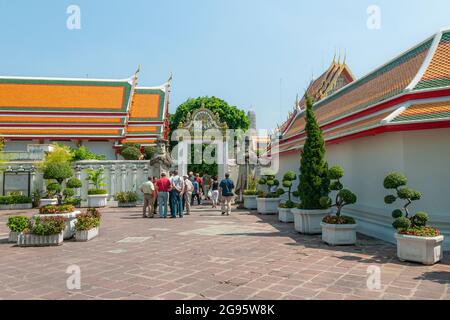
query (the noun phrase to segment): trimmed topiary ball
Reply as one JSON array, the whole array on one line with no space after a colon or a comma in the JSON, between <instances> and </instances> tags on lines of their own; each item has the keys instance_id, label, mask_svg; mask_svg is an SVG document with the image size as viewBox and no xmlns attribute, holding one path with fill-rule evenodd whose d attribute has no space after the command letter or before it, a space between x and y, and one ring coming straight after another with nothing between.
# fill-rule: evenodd
<instances>
[{"instance_id":1,"label":"trimmed topiary ball","mask_svg":"<svg viewBox=\"0 0 450 320\"><path fill-rule=\"evenodd\" d=\"M346 204L352 204L356 203L357 199L357 196L349 190L348 189L344 189L339 192L339 195L343 200Z\"/></svg>"},{"instance_id":2,"label":"trimmed topiary ball","mask_svg":"<svg viewBox=\"0 0 450 320\"><path fill-rule=\"evenodd\" d=\"M68 189L69 188L75 189L80 188L82 187L82 183L79 179L75 178L72 178L68 180L66 185L67 185Z\"/></svg>"},{"instance_id":3,"label":"trimmed topiary ball","mask_svg":"<svg viewBox=\"0 0 450 320\"><path fill-rule=\"evenodd\" d=\"M326 196L320 198L319 202L321 206L321 208L326 209L330 207L331 207L332 203L332 201L330 197Z\"/></svg>"},{"instance_id":4,"label":"trimmed topiary ball","mask_svg":"<svg viewBox=\"0 0 450 320\"><path fill-rule=\"evenodd\" d=\"M121 152L122 157L126 160L139 160L142 154L138 148L130 147L124 148Z\"/></svg>"},{"instance_id":5,"label":"trimmed topiary ball","mask_svg":"<svg viewBox=\"0 0 450 320\"><path fill-rule=\"evenodd\" d=\"M403 216L403 212L399 209L397 209L392 212L392 217L395 219L397 219Z\"/></svg>"},{"instance_id":6,"label":"trimmed topiary ball","mask_svg":"<svg viewBox=\"0 0 450 320\"><path fill-rule=\"evenodd\" d=\"M67 198L69 198L74 196L75 192L72 188L66 188L65 190L64 188L63 195Z\"/></svg>"},{"instance_id":7,"label":"trimmed topiary ball","mask_svg":"<svg viewBox=\"0 0 450 320\"><path fill-rule=\"evenodd\" d=\"M283 177L283 181L293 181L297 179L297 175L293 171L289 171L285 173Z\"/></svg>"},{"instance_id":8,"label":"trimmed topiary ball","mask_svg":"<svg viewBox=\"0 0 450 320\"><path fill-rule=\"evenodd\" d=\"M291 188L293 184L293 182L289 180L283 180L282 183L283 187L287 188Z\"/></svg>"},{"instance_id":9,"label":"trimmed topiary ball","mask_svg":"<svg viewBox=\"0 0 450 320\"><path fill-rule=\"evenodd\" d=\"M69 178L73 176L73 171L71 165L68 163L49 163L44 169L44 179L48 180L52 180L53 179L57 181L61 184L64 180Z\"/></svg>"},{"instance_id":10,"label":"trimmed topiary ball","mask_svg":"<svg viewBox=\"0 0 450 320\"><path fill-rule=\"evenodd\" d=\"M413 225L419 227L425 227L428 221L429 217L427 213L422 211L418 212L411 218L411 220Z\"/></svg>"},{"instance_id":11,"label":"trimmed topiary ball","mask_svg":"<svg viewBox=\"0 0 450 320\"><path fill-rule=\"evenodd\" d=\"M395 220L392 225L393 225L394 228L398 230L401 229L408 229L411 225L411 220L405 217L401 217L396 219Z\"/></svg>"},{"instance_id":12,"label":"trimmed topiary ball","mask_svg":"<svg viewBox=\"0 0 450 320\"><path fill-rule=\"evenodd\" d=\"M397 198L393 195L389 195L385 197L384 200L386 204L391 204L395 202Z\"/></svg>"},{"instance_id":13,"label":"trimmed topiary ball","mask_svg":"<svg viewBox=\"0 0 450 320\"><path fill-rule=\"evenodd\" d=\"M268 181L264 178L260 178L258 181L258 184L261 185L265 185L267 182Z\"/></svg>"},{"instance_id":14,"label":"trimmed topiary ball","mask_svg":"<svg viewBox=\"0 0 450 320\"><path fill-rule=\"evenodd\" d=\"M57 193L61 191L62 189L60 184L56 183L51 183L47 185L47 190L53 192Z\"/></svg>"},{"instance_id":15,"label":"trimmed topiary ball","mask_svg":"<svg viewBox=\"0 0 450 320\"><path fill-rule=\"evenodd\" d=\"M338 181L335 181L330 184L330 189L334 191L338 191L343 189L343 185L342 183Z\"/></svg>"},{"instance_id":16,"label":"trimmed topiary ball","mask_svg":"<svg viewBox=\"0 0 450 320\"><path fill-rule=\"evenodd\" d=\"M398 188L407 184L407 178L403 174L396 172L392 172L384 179L383 186L387 189L394 189Z\"/></svg>"},{"instance_id":17,"label":"trimmed topiary ball","mask_svg":"<svg viewBox=\"0 0 450 320\"><path fill-rule=\"evenodd\" d=\"M343 177L345 173L343 168L339 166L333 166L333 167L329 169L329 178L333 180L337 180L342 178Z\"/></svg>"},{"instance_id":18,"label":"trimmed topiary ball","mask_svg":"<svg viewBox=\"0 0 450 320\"><path fill-rule=\"evenodd\" d=\"M276 191L276 194L280 196L284 194L285 192L282 188L278 188Z\"/></svg>"},{"instance_id":19,"label":"trimmed topiary ball","mask_svg":"<svg viewBox=\"0 0 450 320\"><path fill-rule=\"evenodd\" d=\"M400 199L404 199L419 200L421 197L421 193L417 191L410 188L405 187L398 190L398 196Z\"/></svg>"}]
</instances>

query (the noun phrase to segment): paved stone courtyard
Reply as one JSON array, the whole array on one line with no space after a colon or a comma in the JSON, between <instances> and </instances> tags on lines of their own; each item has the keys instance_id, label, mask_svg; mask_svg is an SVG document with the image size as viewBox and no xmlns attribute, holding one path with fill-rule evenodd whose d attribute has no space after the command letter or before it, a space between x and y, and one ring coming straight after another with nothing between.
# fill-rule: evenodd
<instances>
[{"instance_id":1,"label":"paved stone courtyard","mask_svg":"<svg viewBox=\"0 0 450 320\"><path fill-rule=\"evenodd\" d=\"M103 218L100 237L85 244L66 240L61 247L19 248L7 242L8 229L5 224L9 215L23 214L23 212L0 212L0 299L450 299L450 261L447 256L443 262L431 267L401 262L396 259L395 246L359 235L358 245L354 247L329 247L321 242L320 236L306 236L298 234L293 230L293 225L279 223L275 216L262 216L246 211L237 211L228 217L206 207L197 207L191 215L181 219L142 219L140 208L127 209L107 208L102 210ZM81 267L81 290L68 290L66 286L67 268L72 265ZM382 289L373 291L367 289L368 266L380 266Z\"/></svg>"}]
</instances>

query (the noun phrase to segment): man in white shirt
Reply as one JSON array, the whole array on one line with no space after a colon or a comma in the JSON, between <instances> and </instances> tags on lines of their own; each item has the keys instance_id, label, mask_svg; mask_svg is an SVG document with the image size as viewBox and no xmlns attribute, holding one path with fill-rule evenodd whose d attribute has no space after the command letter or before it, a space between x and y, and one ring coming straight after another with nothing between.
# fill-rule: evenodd
<instances>
[{"instance_id":1,"label":"man in white shirt","mask_svg":"<svg viewBox=\"0 0 450 320\"><path fill-rule=\"evenodd\" d=\"M191 201L192 193L194 189L194 187L192 183L189 179L189 175L184 175L183 178L183 189L181 193L182 203L183 210L187 211L186 212L186 215L190 215Z\"/></svg>"},{"instance_id":2,"label":"man in white shirt","mask_svg":"<svg viewBox=\"0 0 450 320\"><path fill-rule=\"evenodd\" d=\"M183 213L181 197L180 195L182 191L183 187L183 182L176 169L173 173L173 175L170 179L172 189L171 192L171 199L172 205L171 210L171 218L176 218L178 213L179 218L183 218Z\"/></svg>"}]
</instances>

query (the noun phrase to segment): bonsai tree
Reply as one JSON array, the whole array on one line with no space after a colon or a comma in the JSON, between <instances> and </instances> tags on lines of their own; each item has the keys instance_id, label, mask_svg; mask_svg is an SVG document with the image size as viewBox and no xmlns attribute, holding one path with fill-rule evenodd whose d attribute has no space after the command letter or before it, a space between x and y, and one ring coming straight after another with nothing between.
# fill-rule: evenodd
<instances>
[{"instance_id":1,"label":"bonsai tree","mask_svg":"<svg viewBox=\"0 0 450 320\"><path fill-rule=\"evenodd\" d=\"M297 176L294 171L289 171L284 174L282 181L282 186L287 189L288 199L289 200L285 203L280 204L280 207L283 208L290 209L295 207L296 205L292 200L292 196L296 196L298 193L293 194L292 189L293 183L296 179L297 181Z\"/></svg>"},{"instance_id":2,"label":"bonsai tree","mask_svg":"<svg viewBox=\"0 0 450 320\"><path fill-rule=\"evenodd\" d=\"M428 213L420 211L413 215L411 215L408 207L415 201L420 200L422 196L420 192L406 186L407 184L407 177L400 173L396 172L392 172L384 179L383 186L387 189L394 190L394 194L387 195L384 199L386 204L392 204L399 200L406 201L401 209L396 209L391 213L394 220L393 227L401 234L409 234L411 235L432 237L437 236L440 234L439 230L427 226L428 218Z\"/></svg>"},{"instance_id":3,"label":"bonsai tree","mask_svg":"<svg viewBox=\"0 0 450 320\"><path fill-rule=\"evenodd\" d=\"M261 192L259 193L259 197L262 198L277 198L283 194L284 194L284 190L280 188L278 188L274 193L272 190L273 187L277 187L280 185L279 181L275 178L275 174L271 171L267 170L263 176L258 180L258 184L262 186L267 186L267 193Z\"/></svg>"},{"instance_id":4,"label":"bonsai tree","mask_svg":"<svg viewBox=\"0 0 450 320\"><path fill-rule=\"evenodd\" d=\"M75 193L75 189L78 189L82 187L82 182L78 179L74 177L71 177L66 183L66 187L63 192L64 198L64 203L67 204L78 205L81 203L81 199L75 198L74 197Z\"/></svg>"},{"instance_id":5,"label":"bonsai tree","mask_svg":"<svg viewBox=\"0 0 450 320\"><path fill-rule=\"evenodd\" d=\"M120 153L125 160L140 160L143 156L140 146L138 143L124 143L120 149Z\"/></svg>"},{"instance_id":6,"label":"bonsai tree","mask_svg":"<svg viewBox=\"0 0 450 320\"><path fill-rule=\"evenodd\" d=\"M96 169L98 170L88 169L86 170L88 174L87 178L86 179L89 183L89 184L94 186L95 187L88 190L88 195L103 194L107 194L108 190L104 189L101 188L107 185L103 182L106 180L103 176L104 169L102 168Z\"/></svg>"},{"instance_id":7,"label":"bonsai tree","mask_svg":"<svg viewBox=\"0 0 450 320\"><path fill-rule=\"evenodd\" d=\"M300 172L301 172L298 189L299 194L301 201L300 208L308 210L323 209L320 199L327 196L330 191L329 186L330 182L328 176L328 165L325 159L325 146L320 127L317 122L313 109L313 102L310 97L306 96L307 105L306 114L306 140L301 156L301 165Z\"/></svg>"},{"instance_id":8,"label":"bonsai tree","mask_svg":"<svg viewBox=\"0 0 450 320\"><path fill-rule=\"evenodd\" d=\"M63 182L67 179L73 176L73 171L70 163L66 162L53 162L47 164L44 168L44 173L43 177L47 180L54 180L58 183L51 183L47 186L47 190L50 192L50 196L54 192L58 199L58 204L62 204L62 197L61 192L63 188Z\"/></svg>"},{"instance_id":9,"label":"bonsai tree","mask_svg":"<svg viewBox=\"0 0 450 320\"><path fill-rule=\"evenodd\" d=\"M327 196L320 199L321 205L323 208L336 207L336 211L335 216L330 215L324 218L323 221L324 223L333 224L355 224L355 220L351 217L343 216L342 217L341 212L344 206L350 205L356 203L357 197L354 193L347 189L344 189L344 187L340 180L344 175L344 169L339 166L335 166L330 168L328 174L329 179L332 180L330 187L331 191L336 191L336 197L333 205L331 198Z\"/></svg>"}]
</instances>

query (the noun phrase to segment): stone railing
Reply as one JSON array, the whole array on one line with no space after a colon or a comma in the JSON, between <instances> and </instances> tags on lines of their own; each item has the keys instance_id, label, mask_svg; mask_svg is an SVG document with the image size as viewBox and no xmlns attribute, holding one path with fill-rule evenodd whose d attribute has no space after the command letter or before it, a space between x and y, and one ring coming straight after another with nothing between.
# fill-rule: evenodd
<instances>
[{"instance_id":1,"label":"stone railing","mask_svg":"<svg viewBox=\"0 0 450 320\"><path fill-rule=\"evenodd\" d=\"M100 161L83 161L75 162L73 166L75 176L82 181L82 188L77 190L77 196L84 200L87 198L87 191L89 188L89 184L87 180L87 169L96 169L103 168L106 187L108 190L110 201L117 192L126 191L136 191L141 199L142 195L139 189L140 185L147 180L147 177L153 175L153 171L149 161L106 160ZM37 163L32 161L9 161L1 164L0 185L0 195L3 194L4 189L8 189L8 185L12 185L8 190L21 191L26 194L28 190L28 186L27 179L22 179L20 185L14 180L18 180L7 175L24 174L29 174L29 181L31 192L35 190L40 190L45 191L45 182L42 174L37 168ZM8 180L6 184L4 183L5 173Z\"/></svg>"}]
</instances>

